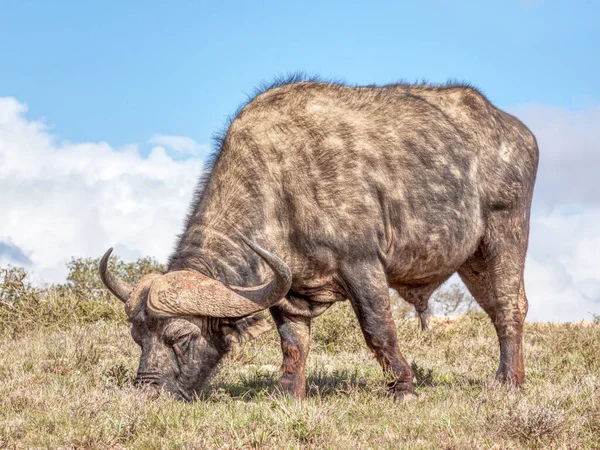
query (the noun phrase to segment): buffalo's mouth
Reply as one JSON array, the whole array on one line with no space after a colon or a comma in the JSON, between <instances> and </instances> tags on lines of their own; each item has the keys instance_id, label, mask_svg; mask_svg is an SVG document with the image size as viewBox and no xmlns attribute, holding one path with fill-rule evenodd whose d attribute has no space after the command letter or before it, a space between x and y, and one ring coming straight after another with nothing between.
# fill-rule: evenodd
<instances>
[{"instance_id":1,"label":"buffalo's mouth","mask_svg":"<svg viewBox=\"0 0 600 450\"><path fill-rule=\"evenodd\" d=\"M137 375L133 383L133 385L146 391L151 398L158 398L163 391L165 392L176 400L191 401L193 396L189 394L177 384L166 382L162 379L160 374L156 372L145 372L145 373Z\"/></svg>"}]
</instances>

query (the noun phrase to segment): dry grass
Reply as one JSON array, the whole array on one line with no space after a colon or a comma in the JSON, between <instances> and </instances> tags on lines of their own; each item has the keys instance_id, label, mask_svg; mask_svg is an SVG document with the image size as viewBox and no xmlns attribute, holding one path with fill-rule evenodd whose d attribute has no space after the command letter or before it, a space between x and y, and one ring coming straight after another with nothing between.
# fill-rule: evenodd
<instances>
[{"instance_id":1,"label":"dry grass","mask_svg":"<svg viewBox=\"0 0 600 450\"><path fill-rule=\"evenodd\" d=\"M385 395L380 369L365 347L349 305L337 305L316 321L308 371L309 397L303 404L277 393L278 367L280 363L279 341L275 332L235 350L225 362L206 399L186 404L163 397L153 401L131 386L140 354L121 315L107 305L94 307L83 304L82 320L52 321L42 316L36 325L30 314L67 308L63 302L76 308L82 305L64 296L46 297L42 306L25 308L27 315L19 316L17 308L8 313L13 321L26 320L26 324L4 322L0 339L0 448L423 448L499 448L600 448L600 326L528 324L526 334L527 387L519 391L494 382L498 350L493 328L486 317L474 313L453 321L437 321L423 334L413 319L398 319L398 333L406 356L412 363L418 380L420 397L410 403L397 403Z\"/></svg>"}]
</instances>

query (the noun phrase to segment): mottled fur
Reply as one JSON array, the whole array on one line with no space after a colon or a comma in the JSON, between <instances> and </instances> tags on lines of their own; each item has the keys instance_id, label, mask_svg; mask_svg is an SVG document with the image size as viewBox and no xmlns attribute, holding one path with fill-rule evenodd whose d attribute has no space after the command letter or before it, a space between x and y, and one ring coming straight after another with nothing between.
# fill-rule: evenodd
<instances>
[{"instance_id":1,"label":"mottled fur","mask_svg":"<svg viewBox=\"0 0 600 450\"><path fill-rule=\"evenodd\" d=\"M332 83L296 80L271 87L245 105L230 123L211 168L202 181L179 243L169 262L168 270L196 270L230 285L259 285L271 277L270 269L239 239L239 233L283 259L292 268L293 284L286 298L271 310L281 336L284 357L282 385L298 397L305 396L304 369L309 347L310 320L338 300L351 300L367 342L384 369L396 377L389 387L400 396L412 391L412 371L400 353L389 304L388 287L393 287L425 314L430 294L457 270L481 306L490 314L499 335L502 356L498 376L519 383L523 382L522 325L528 308L522 279L528 236L530 207L538 160L536 138L519 120L495 107L474 87L459 85L442 86L397 84L378 87L349 87Z\"/></svg>"}]
</instances>

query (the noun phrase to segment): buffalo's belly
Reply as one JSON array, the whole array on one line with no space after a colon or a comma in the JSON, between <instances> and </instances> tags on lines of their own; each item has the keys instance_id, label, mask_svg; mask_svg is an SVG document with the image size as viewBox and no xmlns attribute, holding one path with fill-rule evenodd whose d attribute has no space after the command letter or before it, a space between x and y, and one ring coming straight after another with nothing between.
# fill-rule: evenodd
<instances>
[{"instance_id":1,"label":"buffalo's belly","mask_svg":"<svg viewBox=\"0 0 600 450\"><path fill-rule=\"evenodd\" d=\"M475 251L479 243L484 230L483 221L479 216L478 209L466 214L456 216L449 220L443 217L406 225L395 231L392 246L385 254L388 279L394 283L427 283L445 279L459 268Z\"/></svg>"}]
</instances>

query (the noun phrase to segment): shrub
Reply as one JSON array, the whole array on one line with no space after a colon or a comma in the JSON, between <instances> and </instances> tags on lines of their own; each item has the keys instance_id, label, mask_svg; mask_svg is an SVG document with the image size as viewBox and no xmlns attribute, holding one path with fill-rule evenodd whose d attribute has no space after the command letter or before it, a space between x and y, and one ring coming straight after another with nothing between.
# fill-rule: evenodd
<instances>
[{"instance_id":1,"label":"shrub","mask_svg":"<svg viewBox=\"0 0 600 450\"><path fill-rule=\"evenodd\" d=\"M98 271L99 258L72 258L67 265L69 272L67 278L68 283L75 295L86 298L106 299L110 294L101 281ZM151 257L145 257L129 263L123 262L119 257L111 257L109 261L108 267L111 272L128 282L134 284L138 282L140 278L146 274L154 272L164 272L166 268Z\"/></svg>"},{"instance_id":2,"label":"shrub","mask_svg":"<svg viewBox=\"0 0 600 450\"><path fill-rule=\"evenodd\" d=\"M0 303L5 307L13 307L20 302L35 301L37 297L38 290L32 286L28 279L28 274L25 269L20 267L9 266L0 268Z\"/></svg>"},{"instance_id":3,"label":"shrub","mask_svg":"<svg viewBox=\"0 0 600 450\"><path fill-rule=\"evenodd\" d=\"M473 310L478 310L480 309L475 300L465 288L456 283L454 283L448 286L438 289L432 296L430 302L430 309L434 315L441 315L445 316L461 314L465 314Z\"/></svg>"},{"instance_id":4,"label":"shrub","mask_svg":"<svg viewBox=\"0 0 600 450\"><path fill-rule=\"evenodd\" d=\"M66 284L52 285L42 288L34 286L29 280L27 271L23 268L10 266L0 269L0 333L13 335L23 330L38 327L53 327L64 329L76 323L90 323L100 321L116 321L126 319L121 303L116 300L103 285L98 273L99 258L73 258L67 265L69 270ZM342 348L351 348L362 347L363 342L357 320L350 304L346 303L335 305L314 323L313 333L314 345L319 345L329 351L336 351ZM473 298L457 285L453 284L436 292L432 298L433 313L447 315L467 312L473 308L474 302ZM162 272L167 268L148 256L132 262L125 262L114 256L109 262L109 270L131 284L136 284L143 275L154 272ZM394 315L398 320L414 316L414 307L403 300L396 291L390 289L390 301Z\"/></svg>"},{"instance_id":5,"label":"shrub","mask_svg":"<svg viewBox=\"0 0 600 450\"><path fill-rule=\"evenodd\" d=\"M122 304L114 298L102 284L98 272L99 259L87 258L74 258L68 263L69 273L65 284L52 285L41 288L35 286L31 283L27 272L24 268L10 266L0 269L0 334L14 336L27 330L43 327L52 327L64 330L75 324L90 323L100 321L113 321L126 320ZM151 258L143 258L133 262L126 263L117 258L111 258L109 269L133 285L146 273L162 271L164 267Z\"/></svg>"},{"instance_id":6,"label":"shrub","mask_svg":"<svg viewBox=\"0 0 600 450\"><path fill-rule=\"evenodd\" d=\"M328 352L338 352L342 349L352 349L359 348L364 346L364 341L361 334L357 319L349 302L331 305L331 308L313 322L313 327L311 333L311 344L315 347L321 347Z\"/></svg>"}]
</instances>

